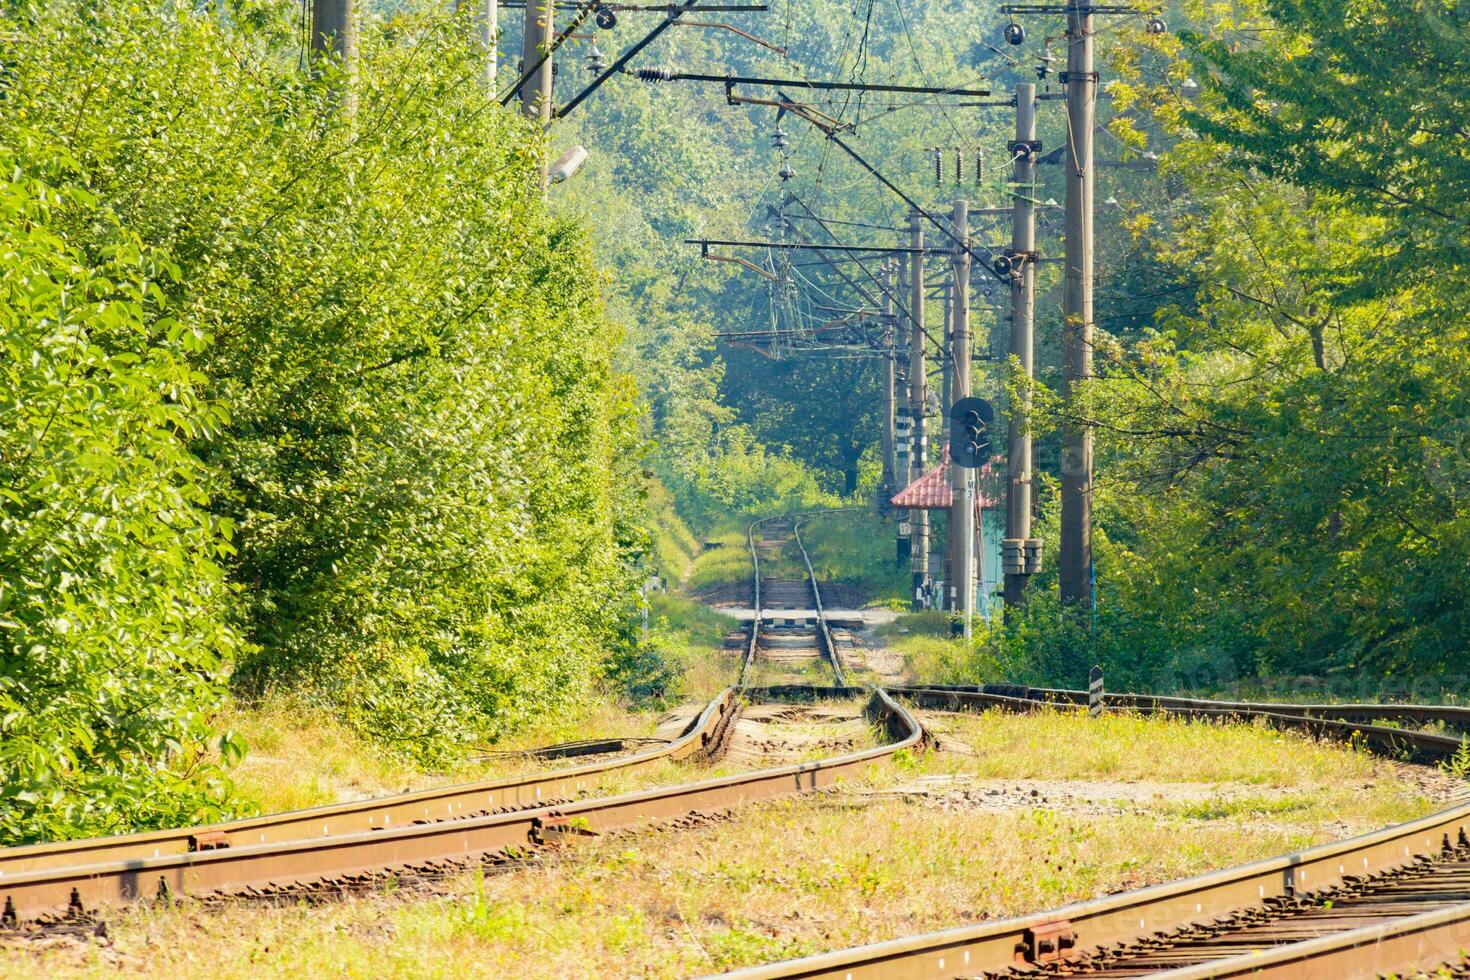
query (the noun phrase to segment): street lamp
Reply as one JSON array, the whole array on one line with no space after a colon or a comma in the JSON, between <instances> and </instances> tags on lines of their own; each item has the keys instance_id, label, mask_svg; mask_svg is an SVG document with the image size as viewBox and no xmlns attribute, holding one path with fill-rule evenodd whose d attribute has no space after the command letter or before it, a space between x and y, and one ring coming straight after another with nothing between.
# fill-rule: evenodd
<instances>
[{"instance_id":1,"label":"street lamp","mask_svg":"<svg viewBox=\"0 0 1470 980\"><path fill-rule=\"evenodd\" d=\"M549 168L548 175L550 182L554 184L564 182L576 174L586 162L588 158L588 152L582 145L578 144L567 151Z\"/></svg>"}]
</instances>

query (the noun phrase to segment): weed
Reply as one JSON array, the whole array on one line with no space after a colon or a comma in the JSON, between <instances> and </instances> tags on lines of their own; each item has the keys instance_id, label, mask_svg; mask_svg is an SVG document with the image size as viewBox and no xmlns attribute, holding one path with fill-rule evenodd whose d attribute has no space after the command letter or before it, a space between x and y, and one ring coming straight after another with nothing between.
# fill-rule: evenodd
<instances>
[{"instance_id":1,"label":"weed","mask_svg":"<svg viewBox=\"0 0 1470 980\"><path fill-rule=\"evenodd\" d=\"M1462 779L1470 779L1470 740L1463 739L1453 756L1439 763L1439 768L1447 774Z\"/></svg>"}]
</instances>

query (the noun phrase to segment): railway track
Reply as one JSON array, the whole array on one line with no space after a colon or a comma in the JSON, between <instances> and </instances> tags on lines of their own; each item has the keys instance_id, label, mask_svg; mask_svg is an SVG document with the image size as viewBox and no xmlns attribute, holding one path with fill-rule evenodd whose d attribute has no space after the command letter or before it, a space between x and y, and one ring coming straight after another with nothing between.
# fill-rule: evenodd
<instances>
[{"instance_id":1,"label":"railway track","mask_svg":"<svg viewBox=\"0 0 1470 980\"><path fill-rule=\"evenodd\" d=\"M838 688L849 684L823 605L820 588L800 532L802 517L765 518L752 524L747 532L753 568L752 604L754 612L749 633L746 659L742 667L741 685L789 686L824 682L829 676ZM789 543L795 544L806 572L804 579L769 577L762 574L762 557L770 563Z\"/></svg>"},{"instance_id":2,"label":"railway track","mask_svg":"<svg viewBox=\"0 0 1470 980\"><path fill-rule=\"evenodd\" d=\"M740 682L710 702L681 736L666 745L620 758L563 770L200 827L0 850L0 927L14 927L21 922L81 916L103 908L134 902L183 896L272 894L337 883L348 885L394 870L412 873L450 866L476 855L517 854L601 834L787 794L822 789L920 741L922 733L911 713L885 692L844 686L840 664L830 660L838 685L750 685L751 666L770 645L762 645L759 558L752 525L751 536L756 613ZM612 796L581 798L605 776L659 760L718 754L745 700L863 698L868 721L885 729L889 742L823 759ZM820 651L832 650L816 584L802 546L816 615L811 634Z\"/></svg>"},{"instance_id":3,"label":"railway track","mask_svg":"<svg viewBox=\"0 0 1470 980\"><path fill-rule=\"evenodd\" d=\"M17 875L81 865L161 857L250 845L270 844L373 831L493 812L540 806L553 800L579 798L606 778L665 760L682 760L708 753L734 703L734 691L729 689L712 700L667 743L624 756L570 768L548 771L193 827L0 849L0 898L5 895L5 883Z\"/></svg>"},{"instance_id":4,"label":"railway track","mask_svg":"<svg viewBox=\"0 0 1470 980\"><path fill-rule=\"evenodd\" d=\"M120 903L177 896L301 894L301 889L344 887L398 873L409 877L448 872L493 855L514 859L591 836L716 811L775 796L826 788L921 740L921 728L905 704L949 710L1035 711L1086 703L1084 692L1011 686L865 689L846 684L797 519L772 519L751 525L753 615L739 683L709 703L676 739L654 749L569 769L197 828L0 851L0 928L29 920L70 919ZM1010 920L990 922L741 971L743 978L873 978L1067 976L1200 978L1245 976L1350 977L1464 964L1470 936L1470 802L1411 823L1261 862ZM719 753L746 702L863 698L869 720L886 728L887 743L822 759L613 796L560 800L589 792L603 776L653 761ZM1106 697L1105 710L1212 720L1256 719L1273 726L1343 740L1399 758L1442 759L1458 750L1470 723L1470 709L1408 705L1284 705L1119 694ZM798 545L807 578L762 580L760 559L789 540ZM755 684L829 671L837 684Z\"/></svg>"},{"instance_id":5,"label":"railway track","mask_svg":"<svg viewBox=\"0 0 1470 980\"><path fill-rule=\"evenodd\" d=\"M1048 976L1153 977L1192 980L1235 977L1340 978L1410 975L1445 964L1462 970L1470 933L1470 801L1418 820L1268 860L1017 918L983 923L729 973L743 980L821 978L902 980L960 977L1005 978ZM1470 712L1454 707L1401 705L1264 705L1126 694L1106 698L1106 710L1211 720L1259 719L1269 725L1347 741L1397 758L1442 759L1460 749L1461 737L1418 730L1411 726L1461 726ZM1084 692L996 686L985 688L896 688L894 694L919 707L949 710L1033 711L1086 704Z\"/></svg>"}]
</instances>

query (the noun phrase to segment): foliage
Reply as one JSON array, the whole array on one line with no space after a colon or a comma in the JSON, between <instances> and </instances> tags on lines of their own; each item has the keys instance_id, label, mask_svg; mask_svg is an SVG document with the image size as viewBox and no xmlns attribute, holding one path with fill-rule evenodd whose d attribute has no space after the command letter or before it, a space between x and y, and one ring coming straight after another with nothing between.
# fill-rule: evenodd
<instances>
[{"instance_id":1,"label":"foliage","mask_svg":"<svg viewBox=\"0 0 1470 980\"><path fill-rule=\"evenodd\" d=\"M446 760L471 736L493 738L587 695L607 652L632 641L633 555L647 546L639 523L634 390L611 363L620 335L600 307L599 279L578 226L547 214L536 171L540 138L473 83L481 64L461 25L440 16L365 22L354 116L338 110L341 71L302 72L288 4L225 4L212 13L111 1L16 7L9 17L0 144L17 145L30 126L75 161L75 180L95 206L59 201L52 220L86 269L130 255L168 255L172 275L148 279L147 302L165 305L181 327L157 328L159 354L134 339L136 364L166 396L157 410L132 402L75 422L95 440L124 439L136 414L167 428L147 445L101 442L76 465L114 471L135 451L159 472L112 476L138 482L136 524L105 533L139 533L148 548L118 559L166 598L180 576L191 581L167 612L200 697L160 698L140 681L133 689L153 710L179 713L183 735L233 652L240 693L287 686L334 710L355 729L426 761ZM155 484L179 498L172 507L148 504L142 491ZM114 679L65 677L78 695ZM43 513L19 528L21 541L46 532ZM60 744L87 745L85 728L56 732ZM54 619L70 600L56 595L37 613ZM218 621L224 614L250 645L241 647ZM239 587L225 600L220 570ZM150 615L141 596L131 614ZM126 641L112 655L137 655Z\"/></svg>"},{"instance_id":2,"label":"foliage","mask_svg":"<svg viewBox=\"0 0 1470 980\"><path fill-rule=\"evenodd\" d=\"M715 451L699 459L695 465L684 464L669 468L667 483L681 503L680 511L694 527L704 529L753 515L806 509L827 505L832 499L821 490L813 470L788 453L771 450L762 445L744 427L730 427L715 440Z\"/></svg>"},{"instance_id":3,"label":"foliage","mask_svg":"<svg viewBox=\"0 0 1470 980\"><path fill-rule=\"evenodd\" d=\"M202 395L204 379L189 364L209 343L205 333L165 313L165 292L180 270L114 223L79 179L78 162L32 131L12 125L0 155L0 325L5 353L0 422L0 844L193 823L221 816L230 792L215 766L202 764L211 736L206 720L223 696L226 665L241 643L225 620L232 599L221 564L230 554L231 523L207 511L214 475L189 452L189 442L210 438L225 422L224 412ZM110 243L90 253L57 225L61 212L106 228ZM228 736L218 746L230 757L239 749Z\"/></svg>"},{"instance_id":4,"label":"foliage","mask_svg":"<svg viewBox=\"0 0 1470 980\"><path fill-rule=\"evenodd\" d=\"M1118 683L1215 689L1249 678L1315 675L1358 693L1463 684L1462 652L1470 641L1467 585L1459 571L1470 557L1470 502L1465 498L1466 292L1463 255L1464 159L1448 145L1463 113L1462 97L1435 79L1465 58L1465 27L1444 4L1384 0L1352 6L1286 0L1222 10L1194 8L1191 29L1120 56L1112 107L1174 145L1160 165L1171 200L1127 227L1134 241L1102 292L1097 379L1071 407L1044 396L1043 438L1065 418L1088 418L1098 426L1098 481L1094 488L1097 605L1080 631L1057 614L1051 572L1036 581L1032 609L1022 621L983 638L981 647L1025 679L1077 684L1091 662L1102 662ZM1056 512L1044 493L1040 529L1053 555ZM1179 83L1192 74L1203 85L1196 101L1181 100Z\"/></svg>"},{"instance_id":5,"label":"foliage","mask_svg":"<svg viewBox=\"0 0 1470 980\"><path fill-rule=\"evenodd\" d=\"M906 609L911 590L911 577L907 562L900 564L896 556L896 524L864 509L812 515L802 521L800 532L818 579L823 582L837 583L856 590L864 603L900 600Z\"/></svg>"},{"instance_id":6,"label":"foliage","mask_svg":"<svg viewBox=\"0 0 1470 980\"><path fill-rule=\"evenodd\" d=\"M595 149L586 170L559 195L562 207L584 216L593 228L599 259L617 272L609 286L611 310L631 327L627 363L648 403L647 432L657 441L652 463L677 497L681 512L706 531L729 513L777 509L769 483L799 478L826 493L849 496L859 489L862 458L876 448L881 434L881 366L875 317L868 316L830 349L774 361L716 335L777 329L810 333L835 315L809 308L814 302L872 310L881 304L875 257L823 267L811 252L788 257L748 249L732 251L783 279L779 285L729 263L706 261L682 240L693 237L831 241L803 207L832 220L831 233L850 244L891 243L891 229L907 225L907 206L825 142L818 130L788 116L780 123L790 135L796 178L783 182L776 176L783 159L771 146L776 110L761 106L730 107L716 85L647 85L626 76L611 81L564 122L566 139ZM784 58L728 31L670 30L634 64L770 76L922 84L971 83L1005 91L1031 72L1008 64L982 43L996 34L1001 15L952 0L862 7L826 0L776 5L769 13L721 18L789 51ZM1003 145L1009 125L1002 114L948 110L938 121L931 105L888 113L868 95L812 92L814 107L862 124L846 138L913 199L942 212L959 192L988 207L1002 203L1002 168L990 166L983 187L935 187L926 148L940 141ZM571 42L565 50L559 91L576 90L582 52ZM512 22L501 44L502 64L515 64L520 34ZM974 321L983 338L996 321L977 299ZM929 302L928 333L939 338L942 303ZM931 278L944 266L936 256L928 267ZM772 208L792 216L784 229ZM614 43L628 43L620 28Z\"/></svg>"}]
</instances>

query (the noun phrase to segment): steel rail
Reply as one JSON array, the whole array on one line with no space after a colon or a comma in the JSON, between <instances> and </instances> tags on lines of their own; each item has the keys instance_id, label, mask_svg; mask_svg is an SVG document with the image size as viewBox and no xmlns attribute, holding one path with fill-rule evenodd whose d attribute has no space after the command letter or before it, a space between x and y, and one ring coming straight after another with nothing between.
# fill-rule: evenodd
<instances>
[{"instance_id":1,"label":"steel rail","mask_svg":"<svg viewBox=\"0 0 1470 980\"><path fill-rule=\"evenodd\" d=\"M1104 705L1145 707L1150 706L1249 711L1268 711L1275 714L1327 718L1349 721L1404 721L1427 725L1442 724L1470 732L1470 706L1376 703L1305 703L1228 701L1133 693L1106 693L1103 700ZM934 691L962 691L1008 695L1035 701L1083 705L1087 704L1087 692L1071 689L1036 688L1018 685L911 685Z\"/></svg>"},{"instance_id":2,"label":"steel rail","mask_svg":"<svg viewBox=\"0 0 1470 980\"><path fill-rule=\"evenodd\" d=\"M1402 976L1407 969L1426 968L1434 977L1433 968L1446 962L1460 962L1470 947L1470 903L1307 940L1254 951L1205 964L1158 971L1150 975L1163 980L1215 980L1247 976L1264 980L1376 980L1387 975Z\"/></svg>"},{"instance_id":3,"label":"steel rail","mask_svg":"<svg viewBox=\"0 0 1470 980\"><path fill-rule=\"evenodd\" d=\"M1463 738L1400 728L1373 725L1319 716L1283 714L1275 711L1276 705L1261 706L1272 710L1257 710L1241 703L1197 701L1177 706L1151 702L1141 697L1138 704L1104 703L1104 710L1111 713L1157 714L1203 720L1263 720L1274 728L1296 730L1319 736L1332 736L1351 743L1357 743L1386 755L1401 756L1407 754L1435 760L1453 757L1464 744ZM1035 700L977 691L900 687L890 689L893 693L912 700L921 707L955 709L978 705L1023 713L1045 707L1081 707L1086 697L1080 703Z\"/></svg>"},{"instance_id":4,"label":"steel rail","mask_svg":"<svg viewBox=\"0 0 1470 980\"><path fill-rule=\"evenodd\" d=\"M805 565L815 606L819 642L832 667L838 686L844 686L848 683L827 623L816 576L808 553L799 532L804 519L796 521L793 525L793 536Z\"/></svg>"},{"instance_id":5,"label":"steel rail","mask_svg":"<svg viewBox=\"0 0 1470 980\"><path fill-rule=\"evenodd\" d=\"M884 756L920 738L917 722L885 693L875 691L869 707L888 718L898 744L836 759L618 797L546 804L585 792L604 777L667 758L678 760L717 749L747 696L856 696L863 689L793 687L746 690L747 674L757 646L761 623L759 557L754 535L758 526L781 517L769 517L751 523L747 536L753 562L755 617L739 684L722 692L670 743L620 758L569 768L195 827L0 849L0 922L10 922L66 907L85 908L148 897L149 892L176 894L273 885L400 866L408 862L490 851L534 841L553 820L547 815L588 812L606 824L608 813L624 813L628 805L640 807L638 820L688 812L672 801L685 797L707 801L771 795L789 782L795 790L816 788L833 771Z\"/></svg>"},{"instance_id":6,"label":"steel rail","mask_svg":"<svg viewBox=\"0 0 1470 980\"><path fill-rule=\"evenodd\" d=\"M769 516L752 522L747 529L747 540L752 562L754 613L745 659L741 669L738 686L744 690L758 654L760 629L764 620L761 602L761 577L759 556L755 541L755 528L775 521L788 520L792 522L792 533L805 565L816 611L819 654L826 656L833 669L837 686L846 686L848 682L827 622L818 584L809 555L800 536L800 526L811 518L830 515L860 508L828 508L791 514Z\"/></svg>"},{"instance_id":7,"label":"steel rail","mask_svg":"<svg viewBox=\"0 0 1470 980\"><path fill-rule=\"evenodd\" d=\"M752 522L747 528L747 540L753 568L752 578L753 618L745 658L742 664L737 683L738 687L744 688L754 664L757 653L761 625L763 616L761 603L760 562L754 535L756 528L777 519L776 517L765 517Z\"/></svg>"},{"instance_id":8,"label":"steel rail","mask_svg":"<svg viewBox=\"0 0 1470 980\"><path fill-rule=\"evenodd\" d=\"M1463 803L1423 818L1258 862L1019 917L912 936L724 974L729 980L793 980L797 978L916 980L1033 967L1066 960L1078 952L1124 942L1186 925L1209 923L1226 914L1349 884L1367 876L1402 870L1470 841L1470 803ZM1256 954L1158 974L1178 979L1254 975L1256 968L1280 963L1279 977L1318 977L1371 976L1383 966L1360 966L1351 952L1376 936L1394 947L1395 968L1431 965L1470 944L1469 906L1338 933L1309 943L1290 943ZM1135 697L1139 701L1191 701L1191 705L1114 705L1112 710L1153 712L1200 718L1262 718L1269 723L1356 738L1369 747L1392 752L1403 747L1402 738L1443 751L1461 745L1459 739L1400 729L1356 725L1349 721L1254 710L1241 703ZM1046 701L968 690L909 687L892 693L926 707L981 706L1028 712L1046 707ZM1305 966L1319 955L1323 968Z\"/></svg>"},{"instance_id":9,"label":"steel rail","mask_svg":"<svg viewBox=\"0 0 1470 980\"><path fill-rule=\"evenodd\" d=\"M73 866L151 858L246 845L273 844L385 829L431 820L451 820L490 809L537 806L551 800L578 795L606 777L666 759L681 760L703 752L737 699L732 687L713 698L677 738L667 744L618 758L574 767L494 779L346 803L334 804L208 825L0 849L0 895L13 876Z\"/></svg>"},{"instance_id":10,"label":"steel rail","mask_svg":"<svg viewBox=\"0 0 1470 980\"><path fill-rule=\"evenodd\" d=\"M724 808L787 794L819 790L866 771L870 766L920 742L923 732L911 713L881 689L872 691L867 713L887 726L893 742L826 759L555 806L303 840L117 860L10 875L0 878L3 918L11 922L66 911L80 912L143 900L287 886L428 865L635 827L701 810ZM836 695L847 697L856 689L838 688Z\"/></svg>"}]
</instances>

